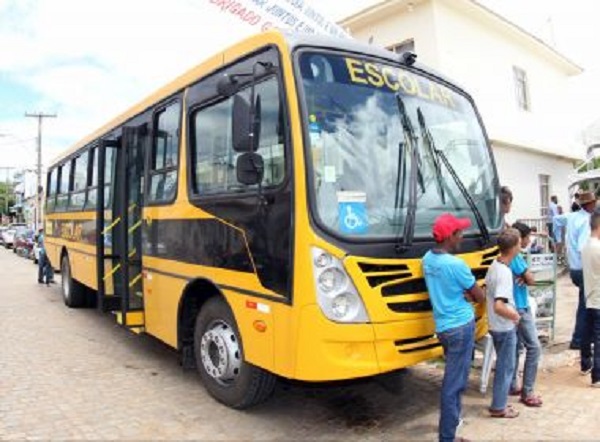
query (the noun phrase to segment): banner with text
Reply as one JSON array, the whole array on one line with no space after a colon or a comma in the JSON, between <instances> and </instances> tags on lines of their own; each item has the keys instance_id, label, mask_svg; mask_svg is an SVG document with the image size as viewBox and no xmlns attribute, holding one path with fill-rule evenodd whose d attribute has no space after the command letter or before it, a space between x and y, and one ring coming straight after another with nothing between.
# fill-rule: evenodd
<instances>
[{"instance_id":1,"label":"banner with text","mask_svg":"<svg viewBox=\"0 0 600 442\"><path fill-rule=\"evenodd\" d=\"M254 32L260 32L273 28L313 34L323 34L336 37L349 38L351 36L335 23L330 21L305 0L203 0L211 7L230 17L237 25L252 28Z\"/></svg>"}]
</instances>

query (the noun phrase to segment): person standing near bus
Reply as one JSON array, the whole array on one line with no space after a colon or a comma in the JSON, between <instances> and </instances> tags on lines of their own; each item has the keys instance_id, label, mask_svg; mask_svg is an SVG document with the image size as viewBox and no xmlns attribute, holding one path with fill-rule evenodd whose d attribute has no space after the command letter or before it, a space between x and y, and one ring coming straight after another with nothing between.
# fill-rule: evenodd
<instances>
[{"instance_id":1,"label":"person standing near bus","mask_svg":"<svg viewBox=\"0 0 600 442\"><path fill-rule=\"evenodd\" d=\"M42 284L45 283L48 285L53 282L53 274L51 266L47 256L44 244L45 237L43 228L40 228L37 239L37 244L39 252L38 263L38 283Z\"/></svg>"},{"instance_id":2,"label":"person standing near bus","mask_svg":"<svg viewBox=\"0 0 600 442\"><path fill-rule=\"evenodd\" d=\"M508 186L502 186L500 192L500 203L503 220L503 228L509 228L510 224L506 216L510 213L512 206L513 198L513 194L511 190L510 190Z\"/></svg>"},{"instance_id":3,"label":"person standing near bus","mask_svg":"<svg viewBox=\"0 0 600 442\"><path fill-rule=\"evenodd\" d=\"M534 387L538 369L539 360L541 353L541 345L539 341L535 320L529 301L528 285L532 285L536 282L528 268L527 263L523 255L519 252L510 262L509 267L512 272L514 282L513 286L514 304L520 316L520 320L517 325L517 334L518 344L515 350L516 357L510 392L514 396L520 396L520 401L525 405L531 407L542 407L542 400L539 396L534 394ZM523 223L517 222L512 226L520 234L520 247L523 251L528 247L530 240L531 228ZM521 343L525 349L525 359L522 388L518 388L519 347Z\"/></svg>"},{"instance_id":4,"label":"person standing near bus","mask_svg":"<svg viewBox=\"0 0 600 442\"><path fill-rule=\"evenodd\" d=\"M441 393L439 428L439 441L454 441L461 414L462 393L466 389L475 341L475 322L473 306L468 301L485 302L485 295L478 285L470 269L464 261L453 254L459 251L463 236L463 231L471 225L470 219L458 218L450 214L443 214L436 219L433 226L433 235L437 245L425 254L422 262L423 272L433 309L436 333L444 351L445 367Z\"/></svg>"},{"instance_id":5,"label":"person standing near bus","mask_svg":"<svg viewBox=\"0 0 600 442\"><path fill-rule=\"evenodd\" d=\"M550 200L547 212L547 219L546 224L549 237L554 240L554 218L559 215L558 210L558 199L556 195L551 195Z\"/></svg>"},{"instance_id":6,"label":"person standing near bus","mask_svg":"<svg viewBox=\"0 0 600 442\"><path fill-rule=\"evenodd\" d=\"M591 383L592 387L600 388L600 212L594 211L590 219L591 229L591 234L590 238L582 251L582 257L586 302L587 326L582 339L582 343L580 352L581 358L581 372L584 376L591 372Z\"/></svg>"},{"instance_id":7,"label":"person standing near bus","mask_svg":"<svg viewBox=\"0 0 600 442\"><path fill-rule=\"evenodd\" d=\"M519 412L508 404L509 389L515 369L515 357L517 345L516 325L520 322L520 316L515 305L513 289L513 277L509 266L511 262L520 252L520 234L516 229L510 228L500 232L498 239L498 246L500 255L491 264L485 277L489 331L493 339L494 348L497 355L493 388L493 397L489 411L491 416L497 418L514 418L519 416Z\"/></svg>"},{"instance_id":8,"label":"person standing near bus","mask_svg":"<svg viewBox=\"0 0 600 442\"><path fill-rule=\"evenodd\" d=\"M586 327L586 310L584 284L581 255L581 251L586 243L590 236L590 214L595 210L596 204L596 197L594 192L581 192L578 202L582 210L565 214L556 216L556 225L566 227L565 244L566 242L568 263L570 271L570 277L574 285L578 287L579 291L579 298L574 329L569 348L573 350L580 350L583 334Z\"/></svg>"}]
</instances>

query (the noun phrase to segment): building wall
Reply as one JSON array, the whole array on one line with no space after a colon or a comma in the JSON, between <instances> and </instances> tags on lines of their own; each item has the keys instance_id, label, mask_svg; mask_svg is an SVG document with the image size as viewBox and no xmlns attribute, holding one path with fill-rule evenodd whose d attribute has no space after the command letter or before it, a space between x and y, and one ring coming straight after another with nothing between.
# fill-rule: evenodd
<instances>
[{"instance_id":1,"label":"building wall","mask_svg":"<svg viewBox=\"0 0 600 442\"><path fill-rule=\"evenodd\" d=\"M475 6L466 8L454 0L436 0L434 4L436 30L438 41L440 64L436 67L452 78L467 86L469 92L474 96L491 138L510 144L522 146L552 154L570 157L583 155L583 146L577 146L580 152L574 152L574 136L576 127L570 116L569 108L565 105L569 72L552 60L537 46L496 18L485 19ZM527 74L531 108L530 112L518 108L516 96L513 66L524 69Z\"/></svg>"},{"instance_id":2,"label":"building wall","mask_svg":"<svg viewBox=\"0 0 600 442\"><path fill-rule=\"evenodd\" d=\"M497 145L492 145L501 185L508 185L514 193L514 199L511 212L509 216L509 221L515 221L520 218L539 218L542 204L540 200L540 189L539 174L550 175L550 195L557 195L560 204L566 212L570 209L570 202L568 190L569 175L573 170L573 164L570 160L553 157L535 152L520 150L514 148Z\"/></svg>"},{"instance_id":3,"label":"building wall","mask_svg":"<svg viewBox=\"0 0 600 442\"><path fill-rule=\"evenodd\" d=\"M372 37L372 44L381 47L389 47L411 38L415 39L415 50L418 54L418 60L432 67L438 66L440 62L438 51L438 38L432 38L431 31L435 29L434 18L434 8L432 2L414 2L410 10L406 6L401 4L388 14L365 23L358 27L351 29L351 35L356 39L363 42L369 42Z\"/></svg>"}]
</instances>

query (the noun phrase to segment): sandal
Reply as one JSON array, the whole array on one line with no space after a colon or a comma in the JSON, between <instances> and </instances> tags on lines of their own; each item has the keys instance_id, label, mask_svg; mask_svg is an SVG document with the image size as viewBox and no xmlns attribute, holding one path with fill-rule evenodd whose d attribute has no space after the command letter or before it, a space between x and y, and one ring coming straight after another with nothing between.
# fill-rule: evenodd
<instances>
[{"instance_id":1,"label":"sandal","mask_svg":"<svg viewBox=\"0 0 600 442\"><path fill-rule=\"evenodd\" d=\"M541 397L532 394L526 397L522 396L520 402L529 407L541 407L543 403Z\"/></svg>"},{"instance_id":2,"label":"sandal","mask_svg":"<svg viewBox=\"0 0 600 442\"><path fill-rule=\"evenodd\" d=\"M489 409L490 415L491 417L496 418L515 418L519 416L519 412L513 408L511 408L513 407L509 405L503 410L495 410Z\"/></svg>"}]
</instances>

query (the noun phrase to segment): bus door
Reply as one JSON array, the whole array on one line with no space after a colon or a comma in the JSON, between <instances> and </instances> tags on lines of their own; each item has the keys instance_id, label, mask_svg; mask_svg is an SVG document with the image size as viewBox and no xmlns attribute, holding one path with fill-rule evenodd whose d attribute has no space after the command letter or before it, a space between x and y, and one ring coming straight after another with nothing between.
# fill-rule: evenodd
<instances>
[{"instance_id":1,"label":"bus door","mask_svg":"<svg viewBox=\"0 0 600 442\"><path fill-rule=\"evenodd\" d=\"M105 271L102 276L104 283L111 281L114 288L114 298L105 304L104 310L116 313L118 322L136 331L143 331L144 321L143 282L141 260L142 251L141 218L143 204L143 187L147 125L123 127L120 137L115 144L117 148L114 156L115 164L114 169L115 175L110 185L112 198L109 204L112 214L111 220L104 218L104 245L110 244L111 253L104 253L104 260L112 263L109 272ZM110 298L105 296L104 302ZM105 150L111 146L105 145Z\"/></svg>"}]
</instances>

